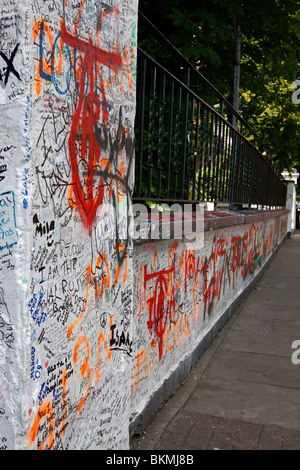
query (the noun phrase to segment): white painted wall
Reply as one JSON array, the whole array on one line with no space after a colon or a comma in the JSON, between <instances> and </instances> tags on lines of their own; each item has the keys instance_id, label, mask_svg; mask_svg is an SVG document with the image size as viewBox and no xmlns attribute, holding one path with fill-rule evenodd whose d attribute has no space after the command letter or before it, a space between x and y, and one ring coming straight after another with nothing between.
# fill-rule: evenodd
<instances>
[{"instance_id":1,"label":"white painted wall","mask_svg":"<svg viewBox=\"0 0 300 470\"><path fill-rule=\"evenodd\" d=\"M136 58L137 0L78 1L72 0L0 0L0 122L1 135L0 202L1 207L0 230L0 445L8 449L123 449L129 446L128 425L130 406L130 344L132 336L132 244L127 232L128 212L133 182Z\"/></svg>"},{"instance_id":2,"label":"white painted wall","mask_svg":"<svg viewBox=\"0 0 300 470\"><path fill-rule=\"evenodd\" d=\"M232 303L243 291L260 271L285 235L287 228L287 214L274 218L261 220L243 225L237 225L205 232L203 246L193 246L184 240L171 240L143 243L134 247L134 309L136 313L134 321L132 375L132 418L139 426L139 418L157 392L179 367L192 353Z\"/></svg>"}]
</instances>

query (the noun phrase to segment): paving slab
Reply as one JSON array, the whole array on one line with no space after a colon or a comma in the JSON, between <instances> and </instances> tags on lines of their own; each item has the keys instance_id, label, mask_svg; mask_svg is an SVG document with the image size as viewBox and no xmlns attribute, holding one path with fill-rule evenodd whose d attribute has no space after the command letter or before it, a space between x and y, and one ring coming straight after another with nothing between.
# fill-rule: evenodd
<instances>
[{"instance_id":1,"label":"paving slab","mask_svg":"<svg viewBox=\"0 0 300 470\"><path fill-rule=\"evenodd\" d=\"M300 335L298 326L294 329L290 326L289 332L285 332L287 328L285 324L271 324L267 321L262 325L260 321L256 328L253 326L245 325L244 327L241 325L234 327L224 341L223 348L230 349L237 352L240 351L264 354L271 354L275 356L283 356L288 358L288 362L290 361L292 352L291 347L292 344L295 339L300 338ZM282 327L282 331L280 330L280 326Z\"/></svg>"},{"instance_id":2,"label":"paving slab","mask_svg":"<svg viewBox=\"0 0 300 470\"><path fill-rule=\"evenodd\" d=\"M244 380L226 381L221 379L206 379L205 377L201 379L201 387L197 387L186 403L182 411L188 413L192 416L195 409L200 413L206 413L214 416L245 421L251 423L270 425L278 425L282 427L300 432L300 414L299 405L300 389L254 382Z\"/></svg>"},{"instance_id":3,"label":"paving slab","mask_svg":"<svg viewBox=\"0 0 300 470\"><path fill-rule=\"evenodd\" d=\"M210 366L203 376L208 380L219 379L229 382L236 381L279 386L280 387L284 386L288 388L292 388L299 389L300 395L300 370L299 373L289 357L282 357L269 354L254 354L246 352L239 352L222 349L222 354L211 361Z\"/></svg>"}]
</instances>

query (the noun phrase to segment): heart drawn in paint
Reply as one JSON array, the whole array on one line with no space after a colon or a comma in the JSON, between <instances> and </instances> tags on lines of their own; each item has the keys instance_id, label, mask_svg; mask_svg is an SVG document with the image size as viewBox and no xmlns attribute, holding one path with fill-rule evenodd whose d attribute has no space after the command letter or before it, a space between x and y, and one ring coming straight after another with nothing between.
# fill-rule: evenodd
<instances>
[{"instance_id":1,"label":"heart drawn in paint","mask_svg":"<svg viewBox=\"0 0 300 470\"><path fill-rule=\"evenodd\" d=\"M94 133L94 127L99 118L100 110L100 104L98 96L94 93L89 93L84 99L80 97L78 108L74 116L69 141L69 151L71 163L72 175L72 180L71 189L72 193L73 207L78 209L86 226L90 227L93 223L94 218L99 207L103 202L104 194L104 181L98 164L101 156L101 149Z\"/></svg>"},{"instance_id":2,"label":"heart drawn in paint","mask_svg":"<svg viewBox=\"0 0 300 470\"><path fill-rule=\"evenodd\" d=\"M85 54L79 84L79 97L77 107L73 117L68 144L72 176L69 197L70 205L79 211L84 225L88 228L92 227L98 208L103 204L105 183L98 166L101 165L101 148L95 133L96 126L100 121L105 127L108 119L108 113L103 80L100 72L95 76L96 64L102 64L117 73L122 64L122 60L120 54L101 50L99 47L95 47L91 38L88 43L77 37L71 36L67 31L63 21L61 27L61 38L64 43L79 50ZM100 88L101 104L97 92Z\"/></svg>"}]
</instances>

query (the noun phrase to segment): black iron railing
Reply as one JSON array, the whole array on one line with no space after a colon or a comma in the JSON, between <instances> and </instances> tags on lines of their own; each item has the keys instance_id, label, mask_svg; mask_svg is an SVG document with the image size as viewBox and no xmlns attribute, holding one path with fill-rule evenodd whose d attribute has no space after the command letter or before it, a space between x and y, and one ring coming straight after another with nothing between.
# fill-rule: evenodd
<instances>
[{"instance_id":1,"label":"black iron railing","mask_svg":"<svg viewBox=\"0 0 300 470\"><path fill-rule=\"evenodd\" d=\"M134 201L144 201L194 203L199 201L222 202L238 204L251 204L270 207L284 207L286 199L286 186L277 174L268 151L261 140L242 117L220 93L182 55L147 19L140 14L140 21L155 38L156 43L165 48L172 57L171 65L167 68L138 46L138 81L136 131L136 164Z\"/></svg>"}]
</instances>

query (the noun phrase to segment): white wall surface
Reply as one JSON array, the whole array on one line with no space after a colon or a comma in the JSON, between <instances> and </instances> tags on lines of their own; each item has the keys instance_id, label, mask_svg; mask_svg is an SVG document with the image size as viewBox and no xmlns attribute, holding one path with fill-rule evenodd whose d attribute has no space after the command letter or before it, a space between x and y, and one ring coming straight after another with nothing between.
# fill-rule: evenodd
<instances>
[{"instance_id":1,"label":"white wall surface","mask_svg":"<svg viewBox=\"0 0 300 470\"><path fill-rule=\"evenodd\" d=\"M203 245L198 246L184 240L169 240L145 243L134 247L134 321L132 375L132 417L136 421L156 393L185 359L192 353L221 316L260 271L286 233L287 227L287 214L280 217L257 221L251 224L239 225L205 232Z\"/></svg>"},{"instance_id":2,"label":"white wall surface","mask_svg":"<svg viewBox=\"0 0 300 470\"><path fill-rule=\"evenodd\" d=\"M128 214L133 181L136 59L137 0L95 0L0 0L0 127L1 131L0 176L0 446L7 449L127 449L129 444L128 427L130 396L130 353L128 349L132 336L132 244L127 232Z\"/></svg>"}]
</instances>

